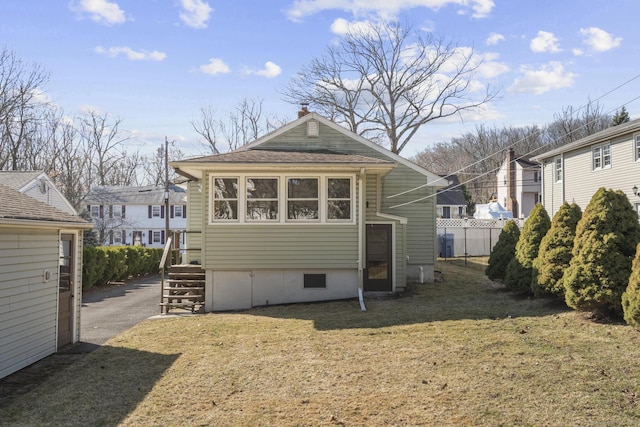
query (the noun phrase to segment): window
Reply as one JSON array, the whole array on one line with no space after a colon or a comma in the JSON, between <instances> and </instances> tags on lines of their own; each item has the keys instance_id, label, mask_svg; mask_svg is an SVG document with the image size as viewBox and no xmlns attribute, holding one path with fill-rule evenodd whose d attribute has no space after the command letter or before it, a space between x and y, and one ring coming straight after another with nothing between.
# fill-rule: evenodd
<instances>
[{"instance_id":1,"label":"window","mask_svg":"<svg viewBox=\"0 0 640 427\"><path fill-rule=\"evenodd\" d=\"M538 171L536 171L538 170L534 171L534 182L538 182L539 177L538 176Z\"/></svg>"},{"instance_id":2,"label":"window","mask_svg":"<svg viewBox=\"0 0 640 427\"><path fill-rule=\"evenodd\" d=\"M327 187L328 191L327 200L327 220L351 220L351 178L329 178Z\"/></svg>"},{"instance_id":3,"label":"window","mask_svg":"<svg viewBox=\"0 0 640 427\"><path fill-rule=\"evenodd\" d=\"M238 178L214 178L213 200L213 209L214 207L213 219L218 221L223 220L238 220Z\"/></svg>"},{"instance_id":4,"label":"window","mask_svg":"<svg viewBox=\"0 0 640 427\"><path fill-rule=\"evenodd\" d=\"M122 231L118 230L114 230L116 231L112 231L113 235L113 243L116 245L120 245L123 243L122 234L123 234Z\"/></svg>"},{"instance_id":5,"label":"window","mask_svg":"<svg viewBox=\"0 0 640 427\"><path fill-rule=\"evenodd\" d=\"M319 220L319 203L318 178L287 178L287 219L292 220Z\"/></svg>"},{"instance_id":6,"label":"window","mask_svg":"<svg viewBox=\"0 0 640 427\"><path fill-rule=\"evenodd\" d=\"M598 170L611 167L611 157L610 144L604 144L606 145L597 146L593 147L592 151L593 165L593 170Z\"/></svg>"},{"instance_id":7,"label":"window","mask_svg":"<svg viewBox=\"0 0 640 427\"><path fill-rule=\"evenodd\" d=\"M155 245L155 243L162 244L162 242L161 231L153 231L152 237L152 241Z\"/></svg>"},{"instance_id":8,"label":"window","mask_svg":"<svg viewBox=\"0 0 640 427\"><path fill-rule=\"evenodd\" d=\"M114 218L120 218L123 216L122 213L122 206L120 205L113 205L112 208L112 214Z\"/></svg>"},{"instance_id":9,"label":"window","mask_svg":"<svg viewBox=\"0 0 640 427\"><path fill-rule=\"evenodd\" d=\"M279 219L278 212L278 178L246 178L246 221L276 221Z\"/></svg>"},{"instance_id":10,"label":"window","mask_svg":"<svg viewBox=\"0 0 640 427\"><path fill-rule=\"evenodd\" d=\"M464 208L461 206L459 206L458 209L458 217L462 218L464 214Z\"/></svg>"},{"instance_id":11,"label":"window","mask_svg":"<svg viewBox=\"0 0 640 427\"><path fill-rule=\"evenodd\" d=\"M304 288L326 288L326 274L304 274Z\"/></svg>"},{"instance_id":12,"label":"window","mask_svg":"<svg viewBox=\"0 0 640 427\"><path fill-rule=\"evenodd\" d=\"M635 143L635 160L638 161L640 160L640 134L636 134L634 137Z\"/></svg>"},{"instance_id":13,"label":"window","mask_svg":"<svg viewBox=\"0 0 640 427\"><path fill-rule=\"evenodd\" d=\"M443 209L442 217L445 218L451 218L450 206L444 206Z\"/></svg>"},{"instance_id":14,"label":"window","mask_svg":"<svg viewBox=\"0 0 640 427\"><path fill-rule=\"evenodd\" d=\"M183 206L181 205L176 205L172 208L174 208L174 217L182 217L183 215Z\"/></svg>"},{"instance_id":15,"label":"window","mask_svg":"<svg viewBox=\"0 0 640 427\"><path fill-rule=\"evenodd\" d=\"M555 182L561 182L562 180L562 157L558 157L554 159L554 174Z\"/></svg>"},{"instance_id":16,"label":"window","mask_svg":"<svg viewBox=\"0 0 640 427\"><path fill-rule=\"evenodd\" d=\"M91 216L96 218L100 217L100 206L98 205L92 205L91 208Z\"/></svg>"},{"instance_id":17,"label":"window","mask_svg":"<svg viewBox=\"0 0 640 427\"><path fill-rule=\"evenodd\" d=\"M161 215L161 207L159 206L152 206L152 217L160 217Z\"/></svg>"}]
</instances>

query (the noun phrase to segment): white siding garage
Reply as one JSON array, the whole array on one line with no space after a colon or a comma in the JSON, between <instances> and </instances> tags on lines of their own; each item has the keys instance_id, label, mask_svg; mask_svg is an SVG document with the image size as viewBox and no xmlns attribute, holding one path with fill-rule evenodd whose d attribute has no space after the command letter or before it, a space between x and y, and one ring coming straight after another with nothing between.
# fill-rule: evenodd
<instances>
[{"instance_id":1,"label":"white siding garage","mask_svg":"<svg viewBox=\"0 0 640 427\"><path fill-rule=\"evenodd\" d=\"M79 338L79 318L81 299L81 268L82 228L91 228L91 224L75 216L59 210L0 184L0 379L57 351L60 344L77 342Z\"/></svg>"}]
</instances>

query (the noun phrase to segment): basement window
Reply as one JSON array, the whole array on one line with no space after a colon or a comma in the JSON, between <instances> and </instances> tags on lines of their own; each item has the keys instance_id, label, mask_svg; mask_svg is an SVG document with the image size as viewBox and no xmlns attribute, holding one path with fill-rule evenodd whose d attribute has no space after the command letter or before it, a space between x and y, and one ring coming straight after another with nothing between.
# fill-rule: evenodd
<instances>
[{"instance_id":1,"label":"basement window","mask_svg":"<svg viewBox=\"0 0 640 427\"><path fill-rule=\"evenodd\" d=\"M326 288L326 274L304 274L304 288Z\"/></svg>"}]
</instances>

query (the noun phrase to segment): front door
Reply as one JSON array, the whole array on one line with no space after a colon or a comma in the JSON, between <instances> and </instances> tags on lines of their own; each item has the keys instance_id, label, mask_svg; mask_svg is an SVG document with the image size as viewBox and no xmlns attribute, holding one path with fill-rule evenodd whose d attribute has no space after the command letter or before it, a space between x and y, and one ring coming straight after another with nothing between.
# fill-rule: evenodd
<instances>
[{"instance_id":1,"label":"front door","mask_svg":"<svg viewBox=\"0 0 640 427\"><path fill-rule=\"evenodd\" d=\"M59 289L58 293L59 297L58 312L58 349L72 342L73 309L74 271L74 235L70 234L61 234L59 269Z\"/></svg>"},{"instance_id":2,"label":"front door","mask_svg":"<svg viewBox=\"0 0 640 427\"><path fill-rule=\"evenodd\" d=\"M366 268L364 274L364 280L363 287L364 291L392 292L392 224L368 224L366 227Z\"/></svg>"}]
</instances>

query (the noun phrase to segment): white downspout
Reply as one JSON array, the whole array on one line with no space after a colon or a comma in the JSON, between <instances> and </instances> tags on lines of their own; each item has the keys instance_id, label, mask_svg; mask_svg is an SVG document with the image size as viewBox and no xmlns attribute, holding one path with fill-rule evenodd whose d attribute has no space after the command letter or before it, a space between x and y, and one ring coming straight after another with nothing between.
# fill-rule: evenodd
<instances>
[{"instance_id":1,"label":"white downspout","mask_svg":"<svg viewBox=\"0 0 640 427\"><path fill-rule=\"evenodd\" d=\"M358 294L361 311L366 311L363 296L363 283L364 279L363 275L364 255L364 244L363 240L364 236L365 220L365 206L363 184L364 168L361 168L358 178L358 190L359 188L358 196L359 200L358 201L359 210L358 217Z\"/></svg>"}]
</instances>

